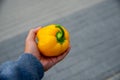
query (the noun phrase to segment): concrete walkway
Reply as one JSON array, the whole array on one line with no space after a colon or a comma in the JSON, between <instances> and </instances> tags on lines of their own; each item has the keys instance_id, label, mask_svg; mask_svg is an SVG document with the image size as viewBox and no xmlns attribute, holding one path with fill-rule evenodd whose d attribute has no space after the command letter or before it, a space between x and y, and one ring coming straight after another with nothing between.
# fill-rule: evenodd
<instances>
[{"instance_id":1,"label":"concrete walkway","mask_svg":"<svg viewBox=\"0 0 120 80\"><path fill-rule=\"evenodd\" d=\"M119 80L120 78L120 24L120 1L118 0L65 0L50 0L52 1L46 0L18 0L20 1L12 0L8 0L4 1L2 3L1 1L0 16L0 63L1 63L8 60L13 60L17 59L20 54L23 53L24 47L24 41L29 29L35 27L39 25L46 25L52 23L56 23L64 25L69 31L71 36L71 42L72 48L70 54L62 61L50 70L46 72L44 77L43 80Z\"/></svg>"}]
</instances>

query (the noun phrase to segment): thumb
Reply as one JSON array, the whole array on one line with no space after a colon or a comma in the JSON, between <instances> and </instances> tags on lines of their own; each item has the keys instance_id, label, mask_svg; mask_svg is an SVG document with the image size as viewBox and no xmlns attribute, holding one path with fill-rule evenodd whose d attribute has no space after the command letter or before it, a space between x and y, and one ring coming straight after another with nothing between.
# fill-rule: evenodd
<instances>
[{"instance_id":1,"label":"thumb","mask_svg":"<svg viewBox=\"0 0 120 80\"><path fill-rule=\"evenodd\" d=\"M36 34L41 27L36 27L38 28L32 29L30 30L26 39L26 40L30 40L31 42L31 40L34 41L35 41Z\"/></svg>"}]
</instances>

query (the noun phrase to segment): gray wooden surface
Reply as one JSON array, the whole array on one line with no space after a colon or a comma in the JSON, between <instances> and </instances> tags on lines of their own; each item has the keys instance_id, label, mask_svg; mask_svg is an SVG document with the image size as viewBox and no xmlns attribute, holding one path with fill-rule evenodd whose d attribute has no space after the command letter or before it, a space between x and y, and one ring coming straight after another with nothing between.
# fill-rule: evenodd
<instances>
[{"instance_id":1,"label":"gray wooden surface","mask_svg":"<svg viewBox=\"0 0 120 80\"><path fill-rule=\"evenodd\" d=\"M120 1L118 0L67 0L69 1L61 0L60 2L57 0L51 0L51 2L50 2L46 0L33 0L35 1L21 0L20 2L16 1L15 0L16 4L12 4L15 3L9 0L5 2L4 1L1 3L7 6L2 6L1 10L0 19L0 63L1 63L8 60L15 60L22 52L23 54L24 45L24 41L27 34L28 29L35 27L39 25L44 25L52 23L56 23L64 25L69 30L71 37L71 43L72 47L71 51L67 57L62 61L52 68L52 69L45 73L43 80L120 80L120 26ZM58 3L56 8L54 3ZM40 13L41 9L44 12ZM47 5L44 4L47 3Z\"/></svg>"}]
</instances>

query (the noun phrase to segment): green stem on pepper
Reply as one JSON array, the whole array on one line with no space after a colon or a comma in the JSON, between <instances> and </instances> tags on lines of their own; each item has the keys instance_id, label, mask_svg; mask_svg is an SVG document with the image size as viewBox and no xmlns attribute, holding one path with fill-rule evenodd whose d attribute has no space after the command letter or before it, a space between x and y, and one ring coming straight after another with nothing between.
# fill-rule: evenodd
<instances>
[{"instance_id":1,"label":"green stem on pepper","mask_svg":"<svg viewBox=\"0 0 120 80\"><path fill-rule=\"evenodd\" d=\"M61 30L57 32L56 35L57 41L62 44L63 43L65 39L64 35L64 31L61 25L58 24L55 26Z\"/></svg>"}]
</instances>

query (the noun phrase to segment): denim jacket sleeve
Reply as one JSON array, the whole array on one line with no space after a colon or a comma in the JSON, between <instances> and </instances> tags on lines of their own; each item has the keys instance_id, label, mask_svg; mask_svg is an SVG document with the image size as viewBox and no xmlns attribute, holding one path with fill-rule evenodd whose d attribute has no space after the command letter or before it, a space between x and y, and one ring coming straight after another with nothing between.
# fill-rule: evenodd
<instances>
[{"instance_id":1,"label":"denim jacket sleeve","mask_svg":"<svg viewBox=\"0 0 120 80\"><path fill-rule=\"evenodd\" d=\"M14 61L10 61L3 63L0 67L0 80L41 80L44 74L44 70L42 65L33 55L29 54L23 54L17 59L19 60Z\"/></svg>"}]
</instances>

